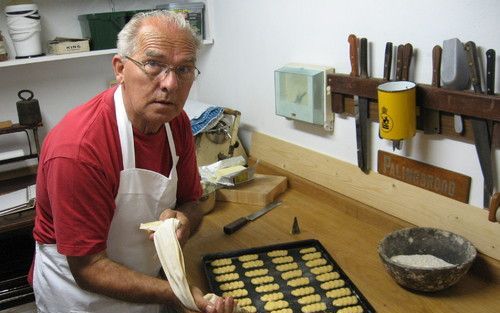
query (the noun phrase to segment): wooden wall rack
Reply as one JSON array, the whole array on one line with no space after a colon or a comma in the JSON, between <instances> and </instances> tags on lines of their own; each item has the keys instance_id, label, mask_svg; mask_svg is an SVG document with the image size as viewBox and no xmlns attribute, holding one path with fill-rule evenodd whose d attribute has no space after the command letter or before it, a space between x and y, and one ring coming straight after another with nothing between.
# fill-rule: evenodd
<instances>
[{"instance_id":1,"label":"wooden wall rack","mask_svg":"<svg viewBox=\"0 0 500 313\"><path fill-rule=\"evenodd\" d=\"M435 87L425 84L417 84L417 115L420 109L424 108L436 110L440 112L441 129L441 135L452 138L471 142L474 142L472 128L470 120L471 117L480 118L492 121L495 123L492 148L500 148L500 97L493 95L477 94L470 91L458 91ZM370 98L369 119L378 123L378 105L377 86L387 81L377 78L368 78L354 77L347 74L329 74L327 77L327 83L331 91L333 111L340 114L354 115L354 108L353 95ZM460 134L455 133L453 125L453 114L462 114L464 122L464 132ZM421 124L420 117L417 116L417 129L421 129Z\"/></svg>"}]
</instances>

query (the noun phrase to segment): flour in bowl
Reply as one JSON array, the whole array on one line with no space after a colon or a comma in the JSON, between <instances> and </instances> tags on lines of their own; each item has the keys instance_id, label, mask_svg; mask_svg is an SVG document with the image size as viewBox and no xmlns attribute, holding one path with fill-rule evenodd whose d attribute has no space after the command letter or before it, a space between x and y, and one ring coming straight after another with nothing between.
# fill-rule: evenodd
<instances>
[{"instance_id":1,"label":"flour in bowl","mask_svg":"<svg viewBox=\"0 0 500 313\"><path fill-rule=\"evenodd\" d=\"M416 267L433 268L440 268L454 266L454 264L449 263L433 255L427 254L416 254L412 255L398 255L391 257L391 260L397 263L404 265Z\"/></svg>"}]
</instances>

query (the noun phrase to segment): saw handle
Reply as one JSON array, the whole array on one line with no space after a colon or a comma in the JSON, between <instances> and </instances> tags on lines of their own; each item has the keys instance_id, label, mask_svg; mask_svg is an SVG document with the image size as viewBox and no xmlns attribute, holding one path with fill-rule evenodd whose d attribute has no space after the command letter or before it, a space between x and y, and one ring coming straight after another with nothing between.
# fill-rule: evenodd
<instances>
[{"instance_id":1,"label":"saw handle","mask_svg":"<svg viewBox=\"0 0 500 313\"><path fill-rule=\"evenodd\" d=\"M488 216L489 221L494 222L500 222L496 217L500 204L500 193L496 192L491 198L491 200L489 208L489 218Z\"/></svg>"}]
</instances>

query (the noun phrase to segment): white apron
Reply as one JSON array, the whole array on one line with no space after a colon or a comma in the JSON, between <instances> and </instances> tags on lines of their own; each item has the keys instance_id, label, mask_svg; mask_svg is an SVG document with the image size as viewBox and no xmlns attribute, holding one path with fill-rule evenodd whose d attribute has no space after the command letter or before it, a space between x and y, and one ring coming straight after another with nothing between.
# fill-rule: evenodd
<instances>
[{"instance_id":1,"label":"white apron","mask_svg":"<svg viewBox=\"0 0 500 313\"><path fill-rule=\"evenodd\" d=\"M122 153L124 170L120 172L119 190L115 199L116 207L109 232L106 251L109 258L128 267L151 276L157 276L161 266L153 243L143 231L139 230L139 223L158 220L161 213L165 208L174 208L176 203L177 179L176 167L178 158L169 124L165 124L172 160L172 167L169 178L152 171L135 168L135 157L132 126L126 114L123 102L121 86L119 86L114 95L116 115ZM156 313L160 312L160 305L152 304L137 304L125 302L82 290L77 286L69 268L66 257L58 253L55 244L37 244L34 271L34 288L38 312L45 313L73 313L88 312L111 313Z\"/></svg>"}]
</instances>

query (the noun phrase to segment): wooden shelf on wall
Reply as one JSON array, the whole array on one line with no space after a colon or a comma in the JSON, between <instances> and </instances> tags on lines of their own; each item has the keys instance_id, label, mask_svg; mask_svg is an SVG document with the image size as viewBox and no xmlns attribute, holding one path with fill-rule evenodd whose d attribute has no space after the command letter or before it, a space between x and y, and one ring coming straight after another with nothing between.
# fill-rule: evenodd
<instances>
[{"instance_id":1,"label":"wooden shelf on wall","mask_svg":"<svg viewBox=\"0 0 500 313\"><path fill-rule=\"evenodd\" d=\"M471 117L485 119L494 122L494 129L495 135L491 136L495 142L491 143L493 147L500 148L500 97L492 95L476 94L471 91L457 91L434 87L424 84L417 84L417 116L420 109L424 108L436 110L440 112L441 131L440 135L469 142L474 142L471 121ZM369 118L371 121L378 122L377 86L385 82L383 79L354 77L346 74L328 74L327 83L331 90L332 98L332 104L335 113L350 115L354 115L354 105L353 96L355 95L372 99L369 110ZM464 130L461 134L454 132L453 121L453 114L459 114L463 116L464 124ZM417 120L417 125L421 124Z\"/></svg>"}]
</instances>

